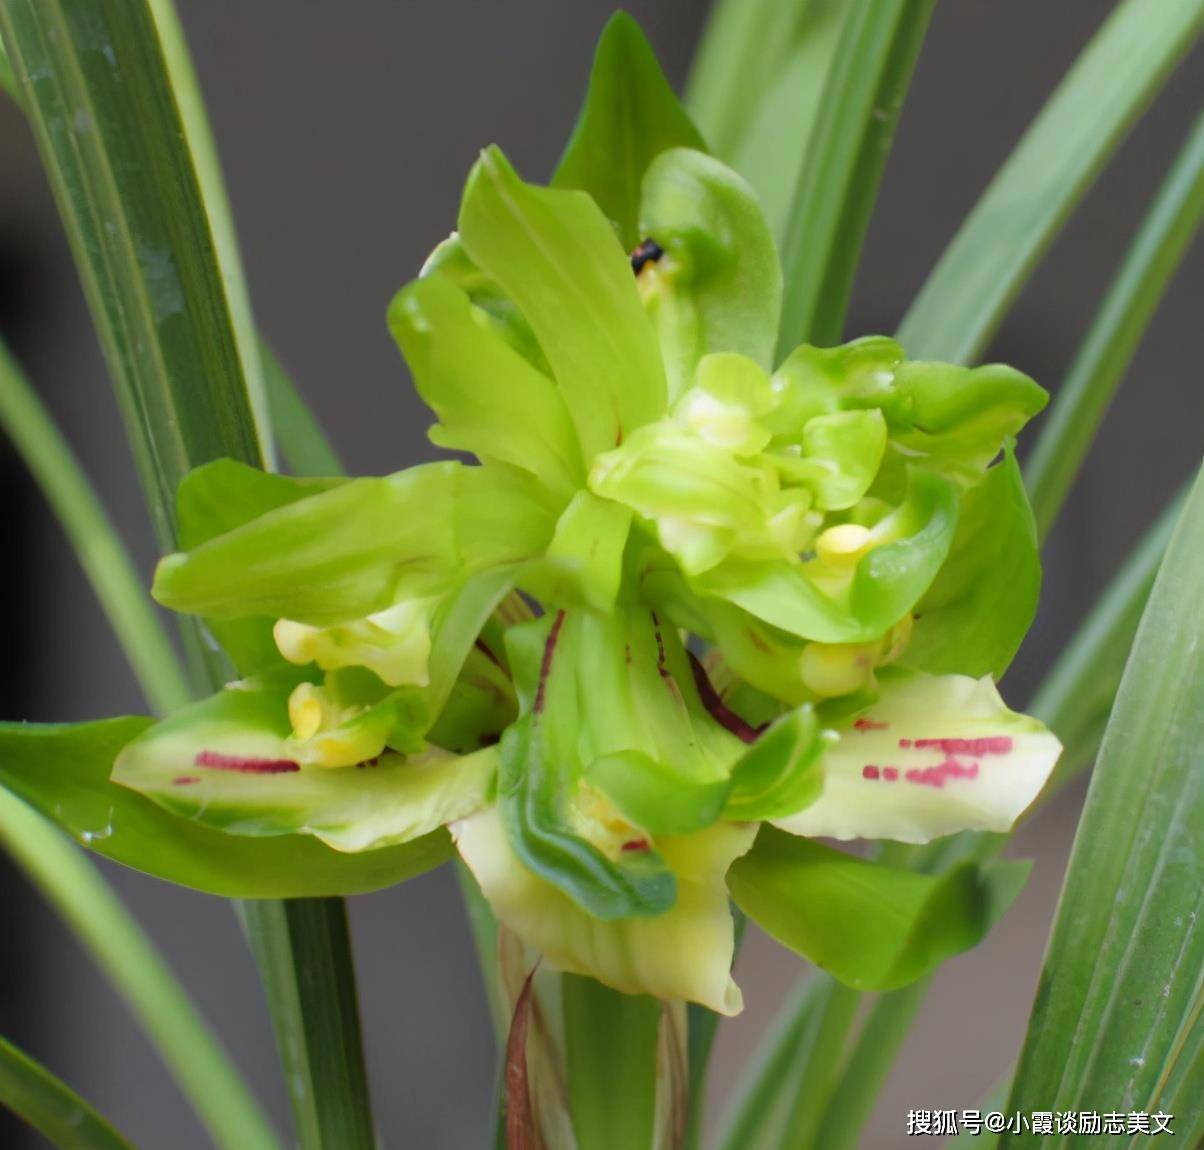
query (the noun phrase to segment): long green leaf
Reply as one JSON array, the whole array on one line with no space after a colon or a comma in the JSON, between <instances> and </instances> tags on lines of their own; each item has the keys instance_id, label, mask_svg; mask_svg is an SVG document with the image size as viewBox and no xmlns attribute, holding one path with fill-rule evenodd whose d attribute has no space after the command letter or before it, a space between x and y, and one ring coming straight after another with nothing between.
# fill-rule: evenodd
<instances>
[{"instance_id":1,"label":"long green leaf","mask_svg":"<svg viewBox=\"0 0 1204 1150\"><path fill-rule=\"evenodd\" d=\"M212 140L181 30L169 0L0 0L0 35L20 80L22 98L59 205L117 393L161 545L173 548L175 488L189 469L226 456L255 465L271 464L259 357L228 207ZM325 1081L290 1074L288 1082L299 1126L307 1130L310 1107L331 1108L331 1127L346 1110L369 1111L366 1089L356 1098L339 1097L338 1090L367 1078L350 1036L358 1037L358 1020L344 1009L353 973L349 954L332 957L334 943L346 944L346 933L325 941L301 936L331 925L328 911L316 906L299 933L286 924L283 909L258 901L242 911L251 924L263 918L263 935L281 931L275 945L258 947L260 954L289 967L263 971L280 1047L289 1051L310 1033L297 1011L329 1021L341 1018L344 1040L333 1044L360 1066ZM329 963L298 979L296 963L304 957ZM225 669L208 657L209 686L217 686ZM276 995L292 979L298 995ZM349 1150L373 1145L363 1140L342 1143ZM316 1056L303 1064L313 1070L326 1065Z\"/></svg>"},{"instance_id":2,"label":"long green leaf","mask_svg":"<svg viewBox=\"0 0 1204 1150\"><path fill-rule=\"evenodd\" d=\"M784 295L777 356L781 358L802 341L826 346L839 342L848 299L861 248L902 105L936 0L854 0L846 16L830 68L791 208L782 252Z\"/></svg>"},{"instance_id":3,"label":"long green leaf","mask_svg":"<svg viewBox=\"0 0 1204 1150\"><path fill-rule=\"evenodd\" d=\"M608 1150L622 1146L626 1150L651 1150L656 1098L657 1040L662 1005L652 997L623 995L584 976L563 975L562 987L569 1100L579 1150Z\"/></svg>"},{"instance_id":4,"label":"long green leaf","mask_svg":"<svg viewBox=\"0 0 1204 1150\"><path fill-rule=\"evenodd\" d=\"M795 43L797 29L815 7L823 7L824 0L744 0L715 0L686 86L686 104L715 154L730 163L745 132L767 90L779 73Z\"/></svg>"},{"instance_id":5,"label":"long green leaf","mask_svg":"<svg viewBox=\"0 0 1204 1150\"><path fill-rule=\"evenodd\" d=\"M6 347L0 340L0 421L30 470L67 535L151 706L162 714L188 703L191 694L165 631L155 613L144 584L100 502L69 447Z\"/></svg>"},{"instance_id":6,"label":"long green leaf","mask_svg":"<svg viewBox=\"0 0 1204 1150\"><path fill-rule=\"evenodd\" d=\"M1204 616L1198 599L1204 576L1204 473L1202 469L1176 527L1142 619L1103 742L1075 842L1008 1109L1128 1109L1176 1114L1180 1121L1175 1136L1185 1145L1195 1145L1204 1129L1204 935L1204 762ZM1070 1138L1025 1134L1004 1134L1002 1148L1070 1145Z\"/></svg>"},{"instance_id":7,"label":"long green leaf","mask_svg":"<svg viewBox=\"0 0 1204 1150\"><path fill-rule=\"evenodd\" d=\"M336 1150L376 1147L363 1051L345 904L340 898L325 899L299 899L240 904L244 928L264 981L287 1081L304 1085L292 1090L296 1134L300 1147L324 1147Z\"/></svg>"},{"instance_id":8,"label":"long green leaf","mask_svg":"<svg viewBox=\"0 0 1204 1150\"><path fill-rule=\"evenodd\" d=\"M91 953L138 1018L222 1150L279 1150L277 1140L242 1080L149 940L95 869L60 833L22 800L0 788L0 844L46 896Z\"/></svg>"},{"instance_id":9,"label":"long green leaf","mask_svg":"<svg viewBox=\"0 0 1204 1150\"><path fill-rule=\"evenodd\" d=\"M73 1090L17 1047L0 1037L0 1106L6 1107L62 1150L133 1150L132 1145L114 1129L110 1123Z\"/></svg>"},{"instance_id":10,"label":"long green leaf","mask_svg":"<svg viewBox=\"0 0 1204 1150\"><path fill-rule=\"evenodd\" d=\"M1130 248L1042 424L1042 429L1026 468L1026 480L1040 537L1045 539L1064 502L1114 394L1167 287L1193 239L1204 211L1204 116L1200 114Z\"/></svg>"},{"instance_id":11,"label":"long green leaf","mask_svg":"<svg viewBox=\"0 0 1204 1150\"><path fill-rule=\"evenodd\" d=\"M168 3L157 0L124 3L117 0L1 0L0 33L21 83L23 99L76 259L100 340L133 440L136 459L162 545L172 542L171 513L176 485L194 465L225 455L262 464L260 366L227 206L178 23Z\"/></svg>"},{"instance_id":12,"label":"long green leaf","mask_svg":"<svg viewBox=\"0 0 1204 1150\"><path fill-rule=\"evenodd\" d=\"M1064 221L1204 25L1204 5L1198 0L1123 0L1097 32L958 231L905 317L897 336L911 357L967 363L977 358Z\"/></svg>"}]
</instances>

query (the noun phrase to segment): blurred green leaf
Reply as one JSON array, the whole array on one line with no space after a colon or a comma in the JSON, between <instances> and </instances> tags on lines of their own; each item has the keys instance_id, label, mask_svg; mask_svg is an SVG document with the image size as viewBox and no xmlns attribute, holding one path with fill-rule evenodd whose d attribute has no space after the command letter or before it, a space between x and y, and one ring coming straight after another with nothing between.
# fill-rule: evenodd
<instances>
[{"instance_id":1,"label":"blurred green leaf","mask_svg":"<svg viewBox=\"0 0 1204 1150\"><path fill-rule=\"evenodd\" d=\"M1043 540L1047 536L1086 457L1111 400L1167 287L1194 237L1204 211L1204 113L1196 121L1174 165L1163 182L1047 414L1026 469L1026 483L1031 494L1038 533Z\"/></svg>"},{"instance_id":2,"label":"blurred green leaf","mask_svg":"<svg viewBox=\"0 0 1204 1150\"><path fill-rule=\"evenodd\" d=\"M1087 795L1008 1109L1165 1111L1176 1116L1175 1139L1194 1146L1204 1131L1204 978L1204 771L1199 751L1204 742L1204 617L1198 602L1204 571L1204 474L1201 470L1173 534L1134 643ZM1001 1147L1068 1146L1072 1139L1025 1134L1004 1134ZM1151 1138L1134 1138L1130 1145L1150 1145Z\"/></svg>"},{"instance_id":3,"label":"blurred green leaf","mask_svg":"<svg viewBox=\"0 0 1204 1150\"><path fill-rule=\"evenodd\" d=\"M328 477L345 474L345 469L318 422L270 347L261 340L259 347L271 426L286 464L294 475L306 477Z\"/></svg>"},{"instance_id":4,"label":"blurred green leaf","mask_svg":"<svg viewBox=\"0 0 1204 1150\"><path fill-rule=\"evenodd\" d=\"M0 1037L0 1104L27 1123L61 1150L133 1150L132 1145L82 1098L45 1068L6 1040Z\"/></svg>"},{"instance_id":5,"label":"blurred green leaf","mask_svg":"<svg viewBox=\"0 0 1204 1150\"><path fill-rule=\"evenodd\" d=\"M657 1078L657 1039L663 1007L654 997L624 995L584 976L565 974L561 980L565 1038L567 1083L574 1130L579 1150L652 1150Z\"/></svg>"},{"instance_id":6,"label":"blurred green leaf","mask_svg":"<svg viewBox=\"0 0 1204 1150\"><path fill-rule=\"evenodd\" d=\"M1061 226L1204 25L1204 5L1198 0L1125 0L1113 10L1072 67L962 225L903 320L897 336L911 357L970 363L978 357Z\"/></svg>"},{"instance_id":7,"label":"blurred green leaf","mask_svg":"<svg viewBox=\"0 0 1204 1150\"><path fill-rule=\"evenodd\" d=\"M0 421L32 474L66 534L114 630L149 704L159 712L167 712L187 702L191 695L169 639L147 595L143 576L138 572L72 450L4 344L0 340Z\"/></svg>"},{"instance_id":8,"label":"blurred green leaf","mask_svg":"<svg viewBox=\"0 0 1204 1150\"><path fill-rule=\"evenodd\" d=\"M21 799L0 786L0 845L45 895L129 1005L221 1150L279 1150L279 1143L245 1083L156 950L92 864L45 819Z\"/></svg>"},{"instance_id":9,"label":"blurred green leaf","mask_svg":"<svg viewBox=\"0 0 1204 1150\"><path fill-rule=\"evenodd\" d=\"M784 294L778 348L779 360L802 341L826 346L840 342L845 311L866 230L897 123L935 0L854 0L844 18L793 196L782 251Z\"/></svg>"},{"instance_id":10,"label":"blurred green leaf","mask_svg":"<svg viewBox=\"0 0 1204 1150\"><path fill-rule=\"evenodd\" d=\"M449 837L441 831L405 845L357 854L332 851L311 837L290 835L256 838L230 834L174 816L140 793L111 781L110 772L118 751L153 724L151 719L123 718L82 724L0 724L0 783L45 815L89 850L153 876L212 894L241 898L288 898L360 893L389 886L439 865L453 854Z\"/></svg>"},{"instance_id":11,"label":"blurred green leaf","mask_svg":"<svg viewBox=\"0 0 1204 1150\"><path fill-rule=\"evenodd\" d=\"M588 191L608 218L617 224L621 243L630 250L639 242L638 214L641 185L645 171L656 156L667 148L682 147L705 151L704 142L664 76L651 45L637 23L623 11L613 14L599 39L586 97L571 138L552 178L552 186Z\"/></svg>"},{"instance_id":12,"label":"blurred green leaf","mask_svg":"<svg viewBox=\"0 0 1204 1150\"><path fill-rule=\"evenodd\" d=\"M733 864L727 876L734 901L749 917L777 939L851 987L862 990L889 990L915 980L944 960L976 945L1018 892L1028 864L995 864L990 870L964 863L939 876L922 875L864 860L765 825L753 849Z\"/></svg>"}]
</instances>

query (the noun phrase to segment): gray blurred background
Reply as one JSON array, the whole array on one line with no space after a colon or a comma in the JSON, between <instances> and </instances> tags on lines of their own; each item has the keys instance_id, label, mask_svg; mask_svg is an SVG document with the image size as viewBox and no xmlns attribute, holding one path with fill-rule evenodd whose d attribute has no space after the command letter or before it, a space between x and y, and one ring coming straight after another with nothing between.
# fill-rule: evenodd
<instances>
[{"instance_id":1,"label":"gray blurred background","mask_svg":"<svg viewBox=\"0 0 1204 1150\"><path fill-rule=\"evenodd\" d=\"M596 35L612 6L595 0L443 0L439 3L179 0L224 164L257 317L356 473L385 472L430 456L426 423L383 323L387 301L452 225L462 181L480 146L499 141L529 179L548 174L579 105ZM850 313L849 332L891 331L945 243L1110 5L1099 0L949 0L938 6L890 161ZM485 1145L493 1065L488 1020L452 876L445 870L351 904L377 1119L386 1144L444 1150ZM1122 556L1200 459L1204 402L1198 346L1204 310L1204 261L1190 254L1148 335L1049 548L1043 612L1005 687L1012 704L1022 703ZM0 325L54 410L146 572L155 556L138 489L86 309L28 131L15 111L0 100ZM0 862L0 1027L104 1109L139 1146L191 1150L208 1142L154 1054L79 947L18 877ZM984 947L947 965L889 1083L864 1144L873 1149L903 1146L907 1108L971 1107L1009 1063L1021 1039L1081 795L1076 792L1020 835L1014 852L1038 860L1028 891ZM69 550L7 444L0 444L9 597L0 685L4 718L83 719L143 709L138 693ZM1197 49L1128 141L1022 296L990 354L1014 363L1054 390L1144 209L1201 104L1204 59ZM276 1117L283 1123L288 1109L254 969L227 904L106 865L113 883L159 943ZM738 963L748 1009L722 1029L712 1079L721 1095L801 964L761 936L751 938ZM682 81L706 11L701 0L632 3L675 83ZM41 1146L0 1115L0 1146Z\"/></svg>"}]
</instances>

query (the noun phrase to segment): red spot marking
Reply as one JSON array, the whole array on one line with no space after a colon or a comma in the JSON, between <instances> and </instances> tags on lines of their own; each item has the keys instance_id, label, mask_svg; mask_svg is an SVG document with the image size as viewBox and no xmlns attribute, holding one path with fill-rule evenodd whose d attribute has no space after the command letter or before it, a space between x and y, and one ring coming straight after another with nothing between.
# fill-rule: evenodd
<instances>
[{"instance_id":1,"label":"red spot marking","mask_svg":"<svg viewBox=\"0 0 1204 1150\"><path fill-rule=\"evenodd\" d=\"M899 740L899 747L902 749L910 749L912 746L912 740L907 738L903 738Z\"/></svg>"},{"instance_id":2,"label":"red spot marking","mask_svg":"<svg viewBox=\"0 0 1204 1150\"><path fill-rule=\"evenodd\" d=\"M899 774L898 768L890 766L883 768L883 776L886 781L891 782L897 781Z\"/></svg>"},{"instance_id":3,"label":"red spot marking","mask_svg":"<svg viewBox=\"0 0 1204 1150\"><path fill-rule=\"evenodd\" d=\"M667 667L665 646L660 628L659 619L654 611L651 616L654 627L654 633L657 646L657 670L663 679L669 679L671 675Z\"/></svg>"},{"instance_id":4,"label":"red spot marking","mask_svg":"<svg viewBox=\"0 0 1204 1150\"><path fill-rule=\"evenodd\" d=\"M971 739L961 738L947 738L917 739L914 743L915 749L936 748L951 756L959 754L981 757L994 754L1009 754L1013 749L1013 740L1009 737L984 737Z\"/></svg>"},{"instance_id":5,"label":"red spot marking","mask_svg":"<svg viewBox=\"0 0 1204 1150\"><path fill-rule=\"evenodd\" d=\"M181 786L199 783L201 779L195 776L178 776L173 781L174 785Z\"/></svg>"},{"instance_id":6,"label":"red spot marking","mask_svg":"<svg viewBox=\"0 0 1204 1150\"><path fill-rule=\"evenodd\" d=\"M648 839L640 838L624 842L620 848L623 853L639 853L648 852L651 848Z\"/></svg>"},{"instance_id":7,"label":"red spot marking","mask_svg":"<svg viewBox=\"0 0 1204 1150\"><path fill-rule=\"evenodd\" d=\"M866 717L861 717L856 720L853 725L855 730L862 732L887 729L889 725L886 721L876 721Z\"/></svg>"},{"instance_id":8,"label":"red spot marking","mask_svg":"<svg viewBox=\"0 0 1204 1150\"><path fill-rule=\"evenodd\" d=\"M868 780L876 780L880 778L880 768L874 765L865 765L862 771L862 777Z\"/></svg>"},{"instance_id":9,"label":"red spot marking","mask_svg":"<svg viewBox=\"0 0 1204 1150\"><path fill-rule=\"evenodd\" d=\"M715 720L726 729L747 744L754 743L765 727L755 728L725 705L711 682L701 662L692 651L687 652L696 688L703 705Z\"/></svg>"},{"instance_id":10,"label":"red spot marking","mask_svg":"<svg viewBox=\"0 0 1204 1150\"><path fill-rule=\"evenodd\" d=\"M549 632L542 658L536 695L532 709L535 714L540 714L544 707L547 680L550 674L555 648L565 617L565 612L561 609L556 615Z\"/></svg>"},{"instance_id":11,"label":"red spot marking","mask_svg":"<svg viewBox=\"0 0 1204 1150\"><path fill-rule=\"evenodd\" d=\"M242 773L261 774L272 774L296 772L300 770L299 764L294 761L282 759L267 759L229 755L211 751L202 751L196 755L194 762L196 766Z\"/></svg>"},{"instance_id":12,"label":"red spot marking","mask_svg":"<svg viewBox=\"0 0 1204 1150\"><path fill-rule=\"evenodd\" d=\"M914 768L907 771L905 775L906 780L916 784L942 788L948 779L972 780L978 777L979 763L964 763L951 756L938 765L923 768Z\"/></svg>"}]
</instances>

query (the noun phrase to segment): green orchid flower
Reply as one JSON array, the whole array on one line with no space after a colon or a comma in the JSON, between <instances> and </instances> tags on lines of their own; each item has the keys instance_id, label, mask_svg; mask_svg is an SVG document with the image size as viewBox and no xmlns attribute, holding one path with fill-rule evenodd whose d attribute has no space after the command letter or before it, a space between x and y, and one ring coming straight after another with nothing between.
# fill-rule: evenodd
<instances>
[{"instance_id":1,"label":"green orchid flower","mask_svg":"<svg viewBox=\"0 0 1204 1150\"><path fill-rule=\"evenodd\" d=\"M1047 397L1014 369L910 362L895 341L875 336L832 349L803 346L775 364L782 277L769 227L748 184L709 155L662 81L645 83L656 109L637 124L600 104L616 78L596 73L590 102L551 188L524 182L498 148L487 149L469 175L455 231L390 305L388 324L436 421L430 438L477 461L428 463L382 478L301 482L221 461L192 474L179 492L183 549L159 563L153 594L165 607L203 617L241 674L217 695L139 731L117 754L111 778L179 818L237 838L309 837L348 855L430 847L446 828L498 917L555 966L627 991L738 1012L731 899L781 940L860 989L890 989L979 940L1016 886L1014 868L971 864L924 876L852 857L815 839L891 839L915 844L965 829L1006 831L1038 794L1059 756L1059 742L1037 722L1008 710L994 687L1032 620L1040 580L1036 541L1011 442ZM616 67L623 54L604 42L598 68ZM619 19L606 35L631 39L631 22Z\"/></svg>"}]
</instances>

